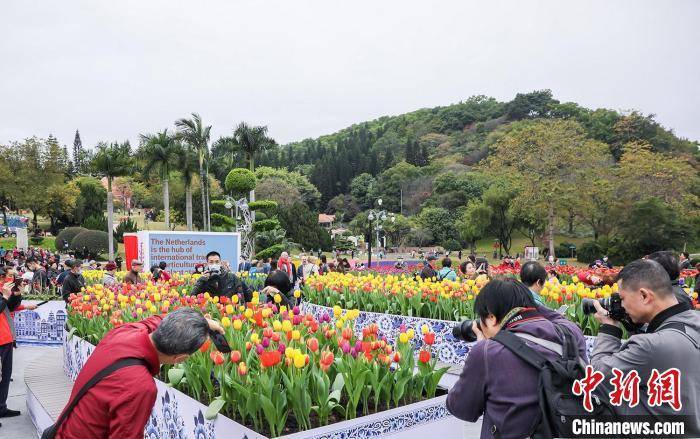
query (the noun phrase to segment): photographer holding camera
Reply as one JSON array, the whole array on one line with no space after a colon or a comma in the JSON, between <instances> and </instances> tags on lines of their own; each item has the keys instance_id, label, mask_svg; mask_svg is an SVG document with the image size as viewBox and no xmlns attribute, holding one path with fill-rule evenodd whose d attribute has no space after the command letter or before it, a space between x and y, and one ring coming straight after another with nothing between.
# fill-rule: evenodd
<instances>
[{"instance_id":1,"label":"photographer holding camera","mask_svg":"<svg viewBox=\"0 0 700 439\"><path fill-rule=\"evenodd\" d=\"M230 298L234 295L239 295L242 300L249 302L252 298L252 292L246 283L239 279L234 273L222 266L220 253L211 250L206 256L207 264L204 268L204 272L196 282L190 294L195 295L202 294L207 292L212 296L225 296Z\"/></svg>"},{"instance_id":2,"label":"photographer holding camera","mask_svg":"<svg viewBox=\"0 0 700 439\"><path fill-rule=\"evenodd\" d=\"M700 314L694 311L684 302L680 302L674 293L669 275L657 261L647 259L634 261L623 268L618 275L619 292L606 299L591 302L596 311L595 317L601 324L592 355L591 363L595 369L602 372L606 378L603 383L606 387L614 367L626 374L634 370L640 376L640 396L638 405L632 408L625 404L614 408L617 415L648 415L656 417L667 415L688 415L685 427L686 434L691 431L697 434L700 423L700 374L696 366L700 363ZM682 405L681 411L675 411L667 404L649 406L647 396L651 390L646 387L653 369L662 374L673 367L680 372L680 398ZM648 324L646 332L632 335L624 344L622 339L621 321L626 328Z\"/></svg>"},{"instance_id":3,"label":"photographer holding camera","mask_svg":"<svg viewBox=\"0 0 700 439\"><path fill-rule=\"evenodd\" d=\"M554 362L561 361L564 352L572 367L579 367L586 358L585 340L578 326L557 313L535 304L530 291L523 283L511 278L493 280L483 287L474 304L474 312L479 316L476 320L463 322L454 328L453 336L466 341L478 341L471 348L460 377L449 392L447 399L447 409L457 418L474 423L483 415L481 438L522 438L541 432L546 421L540 405L540 374L543 368L538 369L512 350L508 338L515 339L515 344L522 343L522 349L541 359ZM557 345L561 353L556 352Z\"/></svg>"}]
</instances>

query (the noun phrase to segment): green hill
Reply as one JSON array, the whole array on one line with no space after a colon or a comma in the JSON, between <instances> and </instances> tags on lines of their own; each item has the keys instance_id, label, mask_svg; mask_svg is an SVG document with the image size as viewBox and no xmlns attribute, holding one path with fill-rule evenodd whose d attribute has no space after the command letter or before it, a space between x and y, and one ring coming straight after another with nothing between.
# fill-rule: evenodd
<instances>
[{"instance_id":1,"label":"green hill","mask_svg":"<svg viewBox=\"0 0 700 439\"><path fill-rule=\"evenodd\" d=\"M376 176L403 161L419 168L421 177L434 177L442 172L466 170L489 154L489 134L505 125L521 120L539 118L573 119L584 127L589 137L606 143L616 160L620 158L623 145L631 141L644 141L650 143L653 151L698 158L698 142L680 138L654 120L654 115L644 115L638 112L623 113L608 109L587 109L573 102L559 103L548 89L519 95L509 102L501 102L487 96L476 96L452 105L419 110L396 116L386 116L370 121L356 124L332 134L283 145L262 155L258 164L296 170L307 176L322 194L321 204L324 208L336 196L350 193L350 182L357 176L364 173ZM420 181L412 183L421 187Z\"/></svg>"}]
</instances>

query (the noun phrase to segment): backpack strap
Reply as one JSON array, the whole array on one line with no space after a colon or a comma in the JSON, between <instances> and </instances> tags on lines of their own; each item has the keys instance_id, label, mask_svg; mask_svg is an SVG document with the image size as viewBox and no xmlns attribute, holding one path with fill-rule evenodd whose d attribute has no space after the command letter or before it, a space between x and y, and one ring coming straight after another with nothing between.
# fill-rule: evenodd
<instances>
[{"instance_id":1,"label":"backpack strap","mask_svg":"<svg viewBox=\"0 0 700 439\"><path fill-rule=\"evenodd\" d=\"M549 362L543 355L526 345L524 341L515 333L505 330L500 330L492 339L503 345L517 356L530 365L538 369L542 369Z\"/></svg>"},{"instance_id":2,"label":"backpack strap","mask_svg":"<svg viewBox=\"0 0 700 439\"><path fill-rule=\"evenodd\" d=\"M53 426L49 427L56 433L64 421L65 421L82 398L88 391L104 378L122 368L137 365L141 365L147 368L149 367L145 360L141 358L129 357L117 361L107 366L98 372L83 386L70 403L63 411Z\"/></svg>"}]
</instances>

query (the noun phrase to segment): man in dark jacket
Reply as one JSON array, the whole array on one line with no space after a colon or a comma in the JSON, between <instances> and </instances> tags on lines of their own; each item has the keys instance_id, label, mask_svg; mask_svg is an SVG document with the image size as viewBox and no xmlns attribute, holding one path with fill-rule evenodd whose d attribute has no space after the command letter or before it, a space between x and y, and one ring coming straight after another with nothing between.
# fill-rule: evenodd
<instances>
[{"instance_id":1,"label":"man in dark jacket","mask_svg":"<svg viewBox=\"0 0 700 439\"><path fill-rule=\"evenodd\" d=\"M438 257L431 255L427 257L427 262L423 269L422 269L420 273L420 277L424 280L433 278L437 276L437 271L435 266L435 262Z\"/></svg>"},{"instance_id":2,"label":"man in dark jacket","mask_svg":"<svg viewBox=\"0 0 700 439\"><path fill-rule=\"evenodd\" d=\"M48 287L49 283L48 276L45 269L41 265L35 258L28 259L26 264L28 269L32 271L33 273L32 279L30 285L30 292L34 294L43 294Z\"/></svg>"},{"instance_id":3,"label":"man in dark jacket","mask_svg":"<svg viewBox=\"0 0 700 439\"><path fill-rule=\"evenodd\" d=\"M81 288L85 287L85 283L84 279L80 273L81 265L78 260L69 260L64 263L69 270L69 271L62 283L62 296L64 301L68 302L71 294L80 292Z\"/></svg>"},{"instance_id":4,"label":"man in dark jacket","mask_svg":"<svg viewBox=\"0 0 700 439\"><path fill-rule=\"evenodd\" d=\"M133 284L135 285L143 282L140 275L143 269L143 262L139 260L134 259L131 263L131 267L130 271L126 274L124 278L124 282L129 284Z\"/></svg>"},{"instance_id":5,"label":"man in dark jacket","mask_svg":"<svg viewBox=\"0 0 700 439\"><path fill-rule=\"evenodd\" d=\"M489 340L502 329L560 344L561 339L556 326L566 326L574 336L581 359L586 360L585 338L577 325L555 312L535 305L531 293L525 285L514 279L494 279L481 290L474 304L474 311L479 317L480 330L475 323L472 327L479 339L470 351L459 379L448 393L447 408L457 418L475 423L483 414L481 438L492 438L494 430L500 432L500 438L527 438L537 426L540 419L540 411L538 394L539 370L529 365L497 341ZM526 344L547 358L555 360L558 354L524 338Z\"/></svg>"},{"instance_id":6,"label":"man in dark jacket","mask_svg":"<svg viewBox=\"0 0 700 439\"><path fill-rule=\"evenodd\" d=\"M221 264L221 258L219 252L213 251L206 254L207 264L204 272L196 282L190 294L195 295L207 292L213 296L225 296L230 298L235 294L239 295L241 300L248 302L252 300L252 292L246 283L242 281L232 272L224 269Z\"/></svg>"},{"instance_id":7,"label":"man in dark jacket","mask_svg":"<svg viewBox=\"0 0 700 439\"><path fill-rule=\"evenodd\" d=\"M700 314L689 307L687 303L679 301L673 290L666 270L657 261L646 259L635 261L625 266L618 276L619 294L622 300L622 305L633 322L648 324L646 332L632 335L624 344L621 340L623 333L619 322L613 320L597 301L593 303L597 310L595 317L601 324L590 363L607 378L612 377L614 367L626 375L634 370L639 376L639 402L634 408L624 403L612 408L617 415L644 415L658 418L672 416L685 416L685 433L689 437L700 437L700 372ZM655 369L660 375L674 369L680 372L677 392L681 407L676 411L670 404L650 405L648 399L652 390L646 386ZM607 389L609 380L604 380L601 386Z\"/></svg>"}]
</instances>

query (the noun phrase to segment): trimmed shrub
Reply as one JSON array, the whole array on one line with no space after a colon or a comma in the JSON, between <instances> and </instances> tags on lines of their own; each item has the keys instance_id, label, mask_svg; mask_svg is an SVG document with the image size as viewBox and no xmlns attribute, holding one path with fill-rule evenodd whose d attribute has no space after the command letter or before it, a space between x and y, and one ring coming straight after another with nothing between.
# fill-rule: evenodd
<instances>
[{"instance_id":1,"label":"trimmed shrub","mask_svg":"<svg viewBox=\"0 0 700 439\"><path fill-rule=\"evenodd\" d=\"M255 254L255 258L258 259L274 258L278 257L285 248L285 246L281 244L276 244L269 247Z\"/></svg>"},{"instance_id":2,"label":"trimmed shrub","mask_svg":"<svg viewBox=\"0 0 700 439\"><path fill-rule=\"evenodd\" d=\"M107 232L92 230L86 230L75 236L71 244L71 249L77 253L95 259L101 254L108 252L108 236Z\"/></svg>"},{"instance_id":3,"label":"trimmed shrub","mask_svg":"<svg viewBox=\"0 0 700 439\"><path fill-rule=\"evenodd\" d=\"M225 182L225 187L228 192L242 194L249 192L255 188L256 184L256 178L254 173L247 169L243 168L235 168L230 171L226 177Z\"/></svg>"},{"instance_id":4,"label":"trimmed shrub","mask_svg":"<svg viewBox=\"0 0 700 439\"><path fill-rule=\"evenodd\" d=\"M133 233L138 232L138 228L135 222L130 218L121 221L117 227L114 233L114 237L119 243L123 243L124 233Z\"/></svg>"},{"instance_id":5,"label":"trimmed shrub","mask_svg":"<svg viewBox=\"0 0 700 439\"><path fill-rule=\"evenodd\" d=\"M571 257L571 250L570 246L574 245L576 245L568 242L561 242L555 249L556 255L561 258L567 258ZM573 251L576 252L576 250Z\"/></svg>"},{"instance_id":6,"label":"trimmed shrub","mask_svg":"<svg viewBox=\"0 0 700 439\"><path fill-rule=\"evenodd\" d=\"M30 242L34 245L38 246L39 245L44 241L44 237L40 235L36 235L38 236L33 236L30 238Z\"/></svg>"},{"instance_id":7,"label":"trimmed shrub","mask_svg":"<svg viewBox=\"0 0 700 439\"><path fill-rule=\"evenodd\" d=\"M248 202L249 209L253 211L264 210L269 210L277 208L278 204L276 201L270 200L262 200L258 201Z\"/></svg>"},{"instance_id":8,"label":"trimmed shrub","mask_svg":"<svg viewBox=\"0 0 700 439\"><path fill-rule=\"evenodd\" d=\"M606 243L599 241L587 241L577 248L577 260L580 262L589 264L600 258L608 252L608 249Z\"/></svg>"},{"instance_id":9,"label":"trimmed shrub","mask_svg":"<svg viewBox=\"0 0 700 439\"><path fill-rule=\"evenodd\" d=\"M256 232L260 232L272 230L280 226L280 222L276 219L263 219L265 220L260 220L253 223L253 230Z\"/></svg>"},{"instance_id":10,"label":"trimmed shrub","mask_svg":"<svg viewBox=\"0 0 700 439\"><path fill-rule=\"evenodd\" d=\"M82 227L69 227L60 231L57 236L55 242L55 246L56 250L63 251L66 242L70 248L72 242L75 237L79 234L87 230L86 228Z\"/></svg>"},{"instance_id":11,"label":"trimmed shrub","mask_svg":"<svg viewBox=\"0 0 700 439\"><path fill-rule=\"evenodd\" d=\"M83 221L82 226L83 227L90 230L95 230L106 231L108 228L107 218L103 215L93 215L87 218Z\"/></svg>"}]
</instances>

